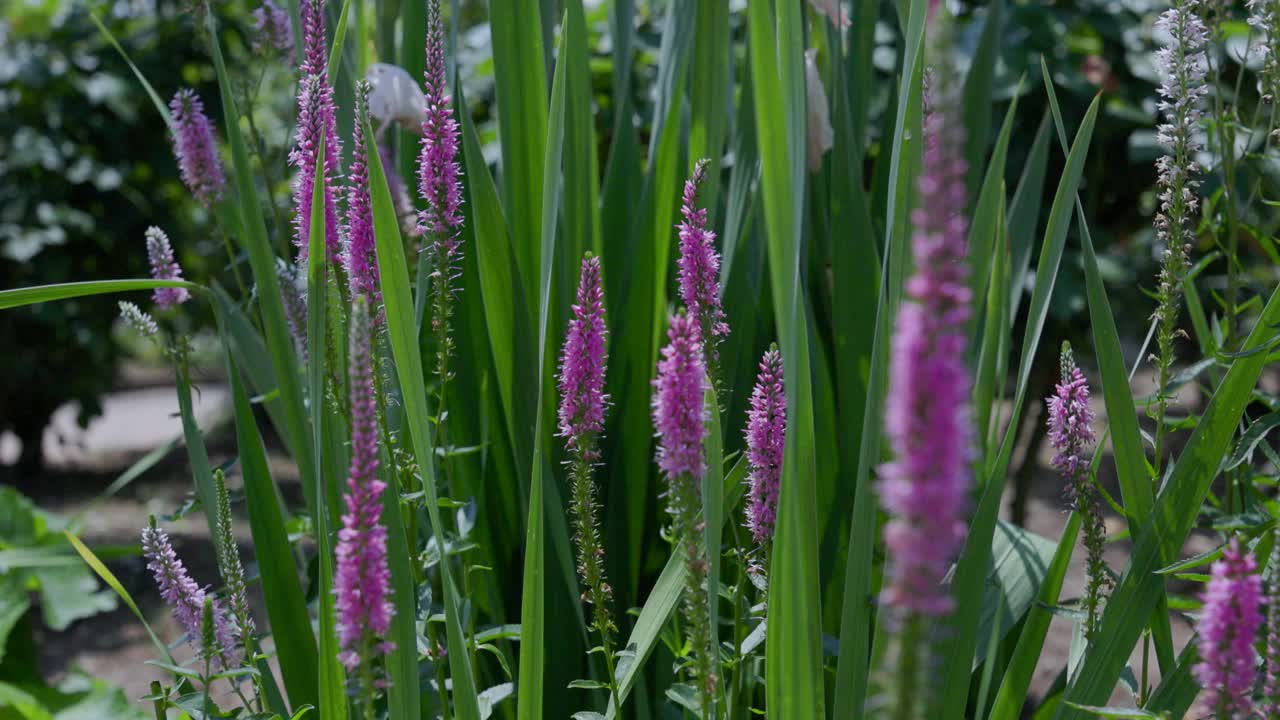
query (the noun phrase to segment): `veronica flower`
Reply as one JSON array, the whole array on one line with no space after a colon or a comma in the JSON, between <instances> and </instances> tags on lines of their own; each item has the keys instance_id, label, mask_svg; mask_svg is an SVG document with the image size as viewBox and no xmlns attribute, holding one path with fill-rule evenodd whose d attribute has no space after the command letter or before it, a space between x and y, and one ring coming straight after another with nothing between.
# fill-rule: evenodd
<instances>
[{"instance_id":1,"label":"veronica flower","mask_svg":"<svg viewBox=\"0 0 1280 720\"><path fill-rule=\"evenodd\" d=\"M324 189L325 244L329 260L337 260L340 252L339 229L336 200L333 189L340 176L338 160L339 146L336 133L336 118L333 101L333 91L322 75L307 75L300 81L298 122L296 132L296 146L290 151L289 162L297 168L297 176L294 183L295 228L295 243L299 250L299 265L306 267L309 248L313 193L322 138L324 145L323 171Z\"/></svg>"},{"instance_id":2,"label":"veronica flower","mask_svg":"<svg viewBox=\"0 0 1280 720\"><path fill-rule=\"evenodd\" d=\"M364 133L363 129L367 115L369 84L361 80L356 86L357 120L347 181L347 234L344 258L352 295L362 295L370 308L376 325L381 316L378 309L381 303L379 280Z\"/></svg>"},{"instance_id":3,"label":"veronica flower","mask_svg":"<svg viewBox=\"0 0 1280 720\"><path fill-rule=\"evenodd\" d=\"M308 75L327 74L327 40L326 35L325 0L301 0L299 9L303 40L303 51L299 70L304 76Z\"/></svg>"},{"instance_id":4,"label":"veronica flower","mask_svg":"<svg viewBox=\"0 0 1280 720\"><path fill-rule=\"evenodd\" d=\"M202 101L191 88L183 88L176 93L169 105L174 124L173 148L178 161L182 180L199 203L209 209L221 199L225 184L225 178L221 162L218 156L212 120L205 114Z\"/></svg>"},{"instance_id":5,"label":"veronica flower","mask_svg":"<svg viewBox=\"0 0 1280 720\"><path fill-rule=\"evenodd\" d=\"M352 425L351 462L345 497L345 510L338 536L334 582L341 662L350 670L371 662L374 655L384 654L393 646L385 641L394 612L390 597L390 576L387 553L387 531L381 521L383 493L387 487L378 477L378 432L369 308L364 297L356 295L351 308L349 369Z\"/></svg>"},{"instance_id":6,"label":"veronica flower","mask_svg":"<svg viewBox=\"0 0 1280 720\"><path fill-rule=\"evenodd\" d=\"M600 260L589 253L582 261L576 302L573 306L561 356L559 423L560 436L566 438L572 487L572 507L578 556L578 571L585 590L583 598L592 604L594 613L593 628L600 633L610 680L610 689L614 690L611 633L617 629L610 619L608 604L612 593L604 572L605 553L598 526L598 503L592 474L594 465L599 459L598 439L603 430L604 413L609 399L604 392L607 357L606 343L608 332L605 322Z\"/></svg>"},{"instance_id":7,"label":"veronica flower","mask_svg":"<svg viewBox=\"0 0 1280 720\"><path fill-rule=\"evenodd\" d=\"M260 6L253 11L254 25L253 50L263 56L273 52L285 57L292 52L294 43L291 24L287 12L272 0L261 0Z\"/></svg>"},{"instance_id":8,"label":"veronica flower","mask_svg":"<svg viewBox=\"0 0 1280 720\"><path fill-rule=\"evenodd\" d=\"M214 636L218 645L216 649L202 648L204 607L206 603L206 592L196 584L177 555L166 532L156 527L153 519L151 525L143 529L141 535L142 548L163 600L170 606L175 618L186 633L189 642L199 654L214 653L221 669L232 669L238 666L240 657L235 629L224 608L214 600Z\"/></svg>"},{"instance_id":9,"label":"veronica flower","mask_svg":"<svg viewBox=\"0 0 1280 720\"><path fill-rule=\"evenodd\" d=\"M772 540L776 518L786 434L787 420L782 358L775 345L765 353L759 365L757 380L752 392L745 435L747 457L749 465L746 521L756 543L765 546Z\"/></svg>"},{"instance_id":10,"label":"veronica flower","mask_svg":"<svg viewBox=\"0 0 1280 720\"><path fill-rule=\"evenodd\" d=\"M879 494L890 519L883 530L889 557L882 599L900 615L941 616L951 611L953 603L942 582L965 537L971 484L972 426L969 402L971 381L966 364L966 327L971 314L971 291L968 284L965 173L963 125L959 122L955 80L935 75L927 91L929 111L923 122L923 167L917 183L920 199L912 215L914 230L912 238L915 271L906 283L904 300L898 312L891 345L890 383L886 403L886 433L895 459L880 468Z\"/></svg>"},{"instance_id":11,"label":"veronica flower","mask_svg":"<svg viewBox=\"0 0 1280 720\"><path fill-rule=\"evenodd\" d=\"M1087 452L1095 439L1091 424L1094 416L1089 404L1089 389L1087 381L1074 361L1069 344L1064 343L1061 355L1061 379L1053 395L1047 398L1049 438L1057 453L1052 460L1053 466L1067 482L1066 493L1074 511L1082 518L1084 542L1088 556L1086 568L1088 579L1083 603L1087 614L1085 628L1090 640L1094 639L1098 627L1099 611L1104 588L1111 583L1103 557L1106 535L1098 492L1089 479L1089 458Z\"/></svg>"},{"instance_id":12,"label":"veronica flower","mask_svg":"<svg viewBox=\"0 0 1280 720\"><path fill-rule=\"evenodd\" d=\"M1161 80L1159 108L1165 120L1157 127L1157 140L1167 153L1156 161L1160 206L1154 222L1157 240L1164 246L1157 296L1157 399L1153 411L1157 426L1156 453L1158 464L1163 454L1164 419L1170 397L1164 391L1170 382L1174 353L1173 343L1179 331L1178 324L1183 276L1187 269L1197 205L1198 167L1194 157L1203 149L1197 136L1204 98L1207 94L1208 63L1204 50L1209 33L1198 14L1199 0L1180 0L1176 6L1164 12L1154 26L1167 37L1165 43L1155 54L1155 64Z\"/></svg>"},{"instance_id":13,"label":"veronica flower","mask_svg":"<svg viewBox=\"0 0 1280 720\"><path fill-rule=\"evenodd\" d=\"M1213 563L1209 582L1203 599L1204 603L1198 625L1200 662L1192 668L1195 678L1205 690L1204 706L1222 720L1253 717L1252 691L1256 675L1254 640L1262 621L1260 610L1261 594L1261 577L1256 573L1257 565L1251 554L1241 548L1238 539L1232 537L1219 560Z\"/></svg>"},{"instance_id":14,"label":"veronica flower","mask_svg":"<svg viewBox=\"0 0 1280 720\"><path fill-rule=\"evenodd\" d=\"M418 227L427 237L433 267L431 275L432 303L431 322L437 341L437 374L441 380L439 388L443 403L445 384L449 377L448 362L453 350L450 322L455 281L460 274L461 246L459 231L462 224L460 170L456 157L459 145L458 125L453 116L446 78L444 35L438 0L432 0L428 5L424 82L427 118L421 124L422 138L418 170L419 192L428 205L419 218Z\"/></svg>"},{"instance_id":15,"label":"veronica flower","mask_svg":"<svg viewBox=\"0 0 1280 720\"><path fill-rule=\"evenodd\" d=\"M118 304L122 320L139 335L153 339L159 334L159 328L152 316L144 312L134 303L121 300Z\"/></svg>"},{"instance_id":16,"label":"veronica flower","mask_svg":"<svg viewBox=\"0 0 1280 720\"><path fill-rule=\"evenodd\" d=\"M717 683L714 665L717 650L710 642L709 589L705 586L709 565L705 556L704 527L698 515L701 505L700 482L706 471L702 445L707 435L705 393L709 389L700 324L691 316L681 314L671 317L668 333L669 344L661 350L653 402L653 417L658 436L657 461L667 480L669 509L673 519L673 534L684 543L688 571L683 609L694 653L693 670L704 708L710 708Z\"/></svg>"},{"instance_id":17,"label":"veronica flower","mask_svg":"<svg viewBox=\"0 0 1280 720\"><path fill-rule=\"evenodd\" d=\"M157 280L183 280L181 267L176 262L171 244L168 237L159 227L151 226L145 232L146 246L152 277ZM191 297L189 291L182 287L162 287L153 289L153 299L158 306L165 309L184 303Z\"/></svg>"},{"instance_id":18,"label":"veronica flower","mask_svg":"<svg viewBox=\"0 0 1280 720\"><path fill-rule=\"evenodd\" d=\"M698 206L698 192L705 180L708 161L704 159L696 163L691 177L685 182L681 206L682 222L677 225L680 253L678 264L678 276L680 297L693 321L699 325L701 338L707 343L708 360L714 365L716 358L715 346L729 331L721 304L719 279L720 257L714 247L715 233L707 228L707 210Z\"/></svg>"}]
</instances>

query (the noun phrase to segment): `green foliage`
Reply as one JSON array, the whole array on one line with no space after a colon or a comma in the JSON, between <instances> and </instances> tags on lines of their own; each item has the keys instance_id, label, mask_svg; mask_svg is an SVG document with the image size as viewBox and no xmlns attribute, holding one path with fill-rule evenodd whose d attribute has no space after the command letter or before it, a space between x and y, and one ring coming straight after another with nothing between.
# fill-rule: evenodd
<instances>
[{"instance_id":1,"label":"green foliage","mask_svg":"<svg viewBox=\"0 0 1280 720\"><path fill-rule=\"evenodd\" d=\"M1275 353L1280 295L1270 294L1275 268L1245 266L1233 240L1199 264L1185 287L1199 357L1172 384L1195 383L1207 400L1161 431L1186 441L1171 457L1150 457L1128 340L1147 313L1147 301L1108 285L1117 266L1149 272L1110 241L1139 222L1144 189L1115 158L1147 119L1139 108L1151 89L1126 65L1123 83L1076 67L1083 58L1116 56L1114 31L1070 24L1097 18L1098 7L997 3L955 18L966 72L963 105L973 320L967 325L975 430L973 512L947 584L955 609L933 622L898 628L876 601L886 561L879 482L888 380L903 369L892 335L916 265L912 241L925 149L921 143L933 28L927 0L858 4L845 32L808 2L677 0L659 5L495 1L445 4L465 210L455 294L443 287L437 237L406 232L397 171L413 166L417 137L399 127L338 119L372 148L387 140L394 163L369 153L369 186L381 294L374 347L389 585L395 614L385 652L345 667L338 654L336 546L355 511L343 505L351 435L346 270L325 261L324 174L314 182L305 321L292 327L277 264L291 262L289 227L270 191L284 174L257 125L272 110L244 88L258 68L238 62L243 39L217 6L195 13L219 92L232 188L217 215L243 255L254 289L240 296L197 273L181 317L211 312L232 387L236 442L270 638L286 692L255 697L260 713L313 712L319 718L751 717L754 712L792 719L857 716L918 679L893 677L893 640L920 631L939 666L917 702L937 718L1048 716L1154 717L1186 713L1195 693L1194 646L1174 647L1170 609L1188 606L1165 586L1213 557L1177 562L1184 538L1199 525L1272 543L1276 454L1268 443L1280 402L1257 383ZM1040 369L1061 334L1092 350L1112 454L1097 453L1090 473L1115 473L1120 488L1115 504L1134 550L1106 605L1098 638L1076 644L1059 685L1038 707L1030 688L1054 616L1076 617L1063 589L1082 518L1073 514L1060 538L1043 538L1000 518L1019 438L1032 436L1026 461L1034 464L1040 435L1026 432L1054 374ZM671 531L652 454L651 385L667 319L679 305L676 230L682 178L704 156L712 172L701 198L717 237L729 338L719 345L719 388L709 390L700 519L709 583L690 585L685 538ZM578 259L588 249L602 258L609 330L609 407L598 472L602 541L622 648L609 659L590 646L568 531L563 439L556 434L554 361L570 314ZM742 436L757 357L775 341L784 359L788 425L772 544L757 549L741 526L748 466ZM423 5L349 2L331 16L330 75L341 103L367 61L399 59L415 79L422 66ZM17 284L0 292L1 316L91 302L88 296L155 287L149 280ZM191 408L189 377L176 352L180 410L196 498L212 514L212 462ZM89 571L38 541L0 549L0 564L49 555L58 571L23 575L55 590L91 588ZM172 682L154 700L201 717L216 675L176 663L160 648ZM284 503L253 408L256 402L299 468L305 502ZM1217 238L1266 227L1229 193L1208 203L1204 233ZM0 585L0 638L21 628L30 604L15 582ZM84 593L44 613L52 625L91 613L106 594ZM705 592L709 628L690 628L673 611L684 594ZM1157 688L1127 658L1147 635L1165 679ZM73 536L75 551L137 613L133 600L101 561ZM1137 685L1137 709L1103 707L1119 684ZM166 94L174 78L138 65L137 75ZM226 673L264 678L262 656ZM1225 177L1233 158L1218 158L1205 174ZM179 339L191 324L168 317L165 324ZM811 146L829 121L832 147ZM1238 178L1267 192L1251 169ZM694 638L713 637L713 658Z\"/></svg>"}]
</instances>

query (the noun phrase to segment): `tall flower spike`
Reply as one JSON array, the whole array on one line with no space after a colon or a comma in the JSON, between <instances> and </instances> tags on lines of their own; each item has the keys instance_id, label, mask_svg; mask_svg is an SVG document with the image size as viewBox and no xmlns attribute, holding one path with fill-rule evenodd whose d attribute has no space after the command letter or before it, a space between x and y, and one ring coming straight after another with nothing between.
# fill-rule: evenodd
<instances>
[{"instance_id":1,"label":"tall flower spike","mask_svg":"<svg viewBox=\"0 0 1280 720\"><path fill-rule=\"evenodd\" d=\"M426 103L426 115L421 127L422 138L418 174L420 194L428 205L421 215L420 223L425 233L431 234L435 243L444 245L436 250L448 262L454 262L453 254L457 251L457 229L462 225L460 168L456 158L459 145L459 129L452 110L452 102L447 83L444 35L438 0L432 0L428 5L428 25L426 38L424 84Z\"/></svg>"},{"instance_id":2,"label":"tall flower spike","mask_svg":"<svg viewBox=\"0 0 1280 720\"><path fill-rule=\"evenodd\" d=\"M339 227L334 189L340 178L339 157L340 147L336 132L336 119L332 89L321 75L307 75L300 83L298 120L295 147L290 151L289 162L298 169L294 184L295 228L295 243L299 250L299 265L306 267L309 245L312 201L321 141L324 137L324 189L325 243L329 261L337 261L340 252Z\"/></svg>"},{"instance_id":3,"label":"tall flower spike","mask_svg":"<svg viewBox=\"0 0 1280 720\"><path fill-rule=\"evenodd\" d=\"M151 226L145 232L146 246L152 277L157 280L183 280L181 268L176 261L172 247L168 237L159 227ZM184 303L190 298L190 292L184 287L161 287L153 290L153 299L158 306L165 309Z\"/></svg>"},{"instance_id":4,"label":"tall flower spike","mask_svg":"<svg viewBox=\"0 0 1280 720\"><path fill-rule=\"evenodd\" d=\"M183 88L177 92L170 102L169 107L174 123L173 147L183 181L197 201L206 208L210 208L221 199L225 185L225 175L218 155L212 120L205 114L202 101L191 88Z\"/></svg>"},{"instance_id":5,"label":"tall flower spike","mask_svg":"<svg viewBox=\"0 0 1280 720\"><path fill-rule=\"evenodd\" d=\"M1166 42L1155 54L1155 63L1161 80L1159 108L1165 120L1157 127L1157 140L1166 152L1156 162L1160 206L1154 221L1157 240L1163 247L1155 316L1157 321L1157 401L1152 410L1157 425L1156 452L1158 464L1163 453L1164 420L1170 399L1164 390L1170 383L1180 309L1183 277L1187 269L1197 206L1198 166L1194 158L1202 149L1198 136L1202 102L1207 93L1208 62L1204 49L1208 39L1208 30L1199 15L1200 0L1179 0L1176 6L1164 12L1154 26L1167 37Z\"/></svg>"},{"instance_id":6,"label":"tall flower spike","mask_svg":"<svg viewBox=\"0 0 1280 720\"><path fill-rule=\"evenodd\" d=\"M906 283L904 300L896 318L891 347L890 385L886 403L886 433L895 459L880 467L879 494L890 518L884 531L889 560L882 600L902 616L941 616L951 611L953 602L942 582L965 537L972 452L971 410L969 404L971 380L966 365L966 326L971 314L971 291L968 284L965 173L963 126L957 116L956 80L935 71L927 91L930 110L923 122L924 150L922 172L917 182L920 200L912 215L914 230L912 238L915 271Z\"/></svg>"},{"instance_id":7,"label":"tall flower spike","mask_svg":"<svg viewBox=\"0 0 1280 720\"><path fill-rule=\"evenodd\" d=\"M701 507L700 483L706 468L701 444L707 435L705 394L708 387L700 324L690 316L680 314L670 318L669 344L661 350L653 402L653 417L658 436L657 462L668 483L668 509L673 518L673 534L684 542L688 570L683 609L693 651L693 673L704 708L710 708L717 684L714 663L717 649L712 646L709 630L709 593L706 582L709 565L705 556L704 525L698 514Z\"/></svg>"},{"instance_id":8,"label":"tall flower spike","mask_svg":"<svg viewBox=\"0 0 1280 720\"><path fill-rule=\"evenodd\" d=\"M764 546L771 542L775 526L787 424L786 405L781 354L775 344L763 355L751 397L745 436L749 472L747 477L748 499L746 510L746 526L751 530L755 543Z\"/></svg>"},{"instance_id":9,"label":"tall flower spike","mask_svg":"<svg viewBox=\"0 0 1280 720\"><path fill-rule=\"evenodd\" d=\"M600 456L598 444L608 400L604 392L607 358L606 349L607 329L605 323L600 260L589 253L582 261L576 302L573 306L561 356L559 422L560 436L566 438L572 487L572 507L578 556L578 571L584 587L583 599L591 603L593 611L593 627L600 635L609 677L613 678L613 653L611 635L616 629L610 618L608 604L612 594L605 575L605 553L598 526L598 501L592 472Z\"/></svg>"},{"instance_id":10,"label":"tall flower spike","mask_svg":"<svg viewBox=\"0 0 1280 720\"><path fill-rule=\"evenodd\" d=\"M717 358L715 346L729 331L721 304L719 279L720 257L714 247L716 234L707 228L707 210L698 206L698 192L706 177L708 161L704 158L696 163L692 174L684 186L681 211L683 219L677 226L680 250L678 265L678 279L681 299L694 321L698 323L710 363L714 365Z\"/></svg>"},{"instance_id":11,"label":"tall flower spike","mask_svg":"<svg viewBox=\"0 0 1280 720\"><path fill-rule=\"evenodd\" d=\"M262 0L261 5L253 11L254 25L253 50L262 55L277 53L282 56L287 56L292 52L294 43L290 19L286 11L272 0Z\"/></svg>"},{"instance_id":12,"label":"tall flower spike","mask_svg":"<svg viewBox=\"0 0 1280 720\"><path fill-rule=\"evenodd\" d=\"M356 85L357 120L347 181L347 242L344 257L352 297L358 294L365 297L376 325L379 321L381 300L369 184L367 158L363 128L367 117L369 84L362 80Z\"/></svg>"},{"instance_id":13,"label":"tall flower spike","mask_svg":"<svg viewBox=\"0 0 1280 720\"><path fill-rule=\"evenodd\" d=\"M325 6L325 0L302 0L300 4L300 12L303 40L303 52L301 60L300 70L303 75L327 74L327 48Z\"/></svg>"},{"instance_id":14,"label":"tall flower spike","mask_svg":"<svg viewBox=\"0 0 1280 720\"><path fill-rule=\"evenodd\" d=\"M1090 640L1095 639L1104 589L1111 584L1104 558L1106 534L1098 492L1089 479L1089 459L1087 451L1095 439L1092 424L1094 416L1089 404L1089 387L1086 379L1075 363L1069 344L1064 341L1061 356L1061 378L1053 395L1046 399L1049 414L1048 427L1051 444L1057 452L1051 462L1066 482L1066 496L1072 507L1082 520L1082 533L1088 557L1086 569L1088 579L1083 603L1086 611L1085 631Z\"/></svg>"},{"instance_id":15,"label":"tall flower spike","mask_svg":"<svg viewBox=\"0 0 1280 720\"><path fill-rule=\"evenodd\" d=\"M369 662L392 647L385 641L394 612L390 597L390 577L387 552L387 532L381 521L382 495L387 486L378 478L378 434L374 384L371 327L368 304L363 296L355 296L351 310L349 367L350 371L352 434L351 462L345 497L345 507L336 550L335 589L338 632L341 651L340 660L349 670Z\"/></svg>"},{"instance_id":16,"label":"tall flower spike","mask_svg":"<svg viewBox=\"0 0 1280 720\"><path fill-rule=\"evenodd\" d=\"M579 439L597 435L603 431L604 414L608 399L604 392L607 356L606 351L607 330L605 324L600 260L589 253L582 261L576 303L573 307L561 357L559 423L560 435L566 438L570 450L579 449Z\"/></svg>"},{"instance_id":17,"label":"tall flower spike","mask_svg":"<svg viewBox=\"0 0 1280 720\"><path fill-rule=\"evenodd\" d=\"M175 618L186 633L190 643L201 656L206 651L202 648L204 607L207 593L196 584L177 555L166 532L156 526L153 519L150 525L142 530L141 537L142 548L163 600L171 607ZM214 636L218 645L218 661L222 669L232 669L238 666L240 656L238 642L232 622L223 608L215 600L214 613Z\"/></svg>"},{"instance_id":18,"label":"tall flower spike","mask_svg":"<svg viewBox=\"0 0 1280 720\"><path fill-rule=\"evenodd\" d=\"M1193 673L1205 691L1203 697L1205 708L1219 718L1253 718L1252 691L1256 677L1254 639L1263 619L1259 608L1261 600L1261 576L1256 573L1257 565L1251 554L1241 548L1238 539L1232 537L1221 558L1212 565L1210 579L1203 599L1204 603L1198 626L1200 663L1194 666Z\"/></svg>"},{"instance_id":19,"label":"tall flower spike","mask_svg":"<svg viewBox=\"0 0 1280 720\"><path fill-rule=\"evenodd\" d=\"M215 548L219 572L226 589L226 597L230 612L236 624L237 634L245 644L253 637L255 627L247 597L245 577L233 528L229 495L223 471L217 468L213 475L217 500Z\"/></svg>"},{"instance_id":20,"label":"tall flower spike","mask_svg":"<svg viewBox=\"0 0 1280 720\"><path fill-rule=\"evenodd\" d=\"M1248 0L1247 4L1249 11L1248 23L1254 32L1260 36L1252 46L1262 64L1258 74L1264 102L1273 103L1280 94L1280 0Z\"/></svg>"},{"instance_id":21,"label":"tall flower spike","mask_svg":"<svg viewBox=\"0 0 1280 720\"><path fill-rule=\"evenodd\" d=\"M453 311L454 282L459 277L462 254L459 231L462 224L460 170L456 159L458 148L458 126L452 114L451 99L447 88L443 26L438 0L431 0L428 5L424 82L426 114L421 126L422 137L418 171L419 191L427 206L419 217L418 227L426 235L431 261L431 323L437 346L436 373L439 379L440 408L444 406L445 390L450 376L449 361L453 353L451 318Z\"/></svg>"}]
</instances>

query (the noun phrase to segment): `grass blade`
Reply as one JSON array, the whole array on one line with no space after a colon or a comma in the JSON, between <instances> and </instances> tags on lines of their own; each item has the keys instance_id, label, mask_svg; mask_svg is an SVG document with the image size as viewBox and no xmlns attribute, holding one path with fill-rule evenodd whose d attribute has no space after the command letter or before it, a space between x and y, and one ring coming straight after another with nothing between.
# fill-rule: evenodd
<instances>
[{"instance_id":1,"label":"grass blade","mask_svg":"<svg viewBox=\"0 0 1280 720\"><path fill-rule=\"evenodd\" d=\"M285 686L292 705L298 707L319 702L317 646L296 565L292 556L278 489L271 476L265 450L241 376L228 353L226 362L233 398L236 440L239 451L245 497L265 604Z\"/></svg>"},{"instance_id":2,"label":"grass blade","mask_svg":"<svg viewBox=\"0 0 1280 720\"><path fill-rule=\"evenodd\" d=\"M165 287L183 287L194 292L204 290L203 286L184 281L140 279L88 281L55 284L12 289L0 291L0 311L39 303L56 301L80 297L151 289Z\"/></svg>"}]
</instances>

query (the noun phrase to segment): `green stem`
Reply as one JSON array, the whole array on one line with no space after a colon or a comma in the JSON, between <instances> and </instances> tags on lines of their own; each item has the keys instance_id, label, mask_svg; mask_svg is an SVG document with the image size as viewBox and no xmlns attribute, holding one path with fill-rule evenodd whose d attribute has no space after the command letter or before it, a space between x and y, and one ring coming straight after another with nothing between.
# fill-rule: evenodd
<instances>
[{"instance_id":1,"label":"green stem","mask_svg":"<svg viewBox=\"0 0 1280 720\"><path fill-rule=\"evenodd\" d=\"M893 720L913 720L917 717L916 704L919 688L920 663L922 652L922 621L914 615L905 619L902 628L898 635L899 651L896 681L896 700L892 714Z\"/></svg>"}]
</instances>

